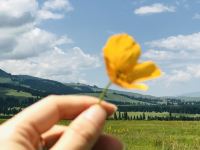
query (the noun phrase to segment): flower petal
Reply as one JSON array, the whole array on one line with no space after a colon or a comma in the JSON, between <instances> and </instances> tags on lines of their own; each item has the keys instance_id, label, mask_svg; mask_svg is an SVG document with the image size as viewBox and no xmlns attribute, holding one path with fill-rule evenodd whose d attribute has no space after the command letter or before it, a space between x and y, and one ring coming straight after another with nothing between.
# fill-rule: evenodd
<instances>
[{"instance_id":1,"label":"flower petal","mask_svg":"<svg viewBox=\"0 0 200 150\"><path fill-rule=\"evenodd\" d=\"M114 64L110 63L110 62L105 56L105 62L107 73L111 81L114 82L116 79L116 74L117 76L116 71L115 69L117 69L112 65Z\"/></svg>"},{"instance_id":2,"label":"flower petal","mask_svg":"<svg viewBox=\"0 0 200 150\"><path fill-rule=\"evenodd\" d=\"M148 90L148 86L146 84L138 83L134 83L130 84L122 80L119 79L114 82L114 83L124 88L131 89L146 90Z\"/></svg>"},{"instance_id":3,"label":"flower petal","mask_svg":"<svg viewBox=\"0 0 200 150\"><path fill-rule=\"evenodd\" d=\"M104 48L104 57L108 59L110 62L110 63L114 64L116 68L121 68L123 71L123 68L127 68L127 66L132 66L137 63L137 61L141 53L141 50L139 44L137 44L133 38L127 34L119 34L112 36L107 42Z\"/></svg>"},{"instance_id":4,"label":"flower petal","mask_svg":"<svg viewBox=\"0 0 200 150\"><path fill-rule=\"evenodd\" d=\"M128 77L127 81L130 82L139 82L155 78L160 76L161 74L161 70L157 67L155 63L151 61L147 61L147 62L140 63L134 66L132 70L131 69L131 73L129 73L127 79Z\"/></svg>"}]
</instances>

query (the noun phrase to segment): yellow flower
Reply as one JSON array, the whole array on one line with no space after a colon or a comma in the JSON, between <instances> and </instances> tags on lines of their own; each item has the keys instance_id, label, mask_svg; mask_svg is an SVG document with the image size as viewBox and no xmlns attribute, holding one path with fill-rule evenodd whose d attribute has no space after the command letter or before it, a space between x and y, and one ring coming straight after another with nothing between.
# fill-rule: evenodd
<instances>
[{"instance_id":1,"label":"yellow flower","mask_svg":"<svg viewBox=\"0 0 200 150\"><path fill-rule=\"evenodd\" d=\"M161 70L157 67L155 63L151 61L142 62L142 63L138 62L139 56L140 58L141 50L140 46L130 35L126 34L118 34L110 37L107 42L103 50L104 52L104 58L108 75L109 75L111 81L116 84L122 87L127 88L133 88L137 89L146 90L148 89L148 86L144 84L140 83L140 82L155 78L161 75Z\"/></svg>"}]
</instances>

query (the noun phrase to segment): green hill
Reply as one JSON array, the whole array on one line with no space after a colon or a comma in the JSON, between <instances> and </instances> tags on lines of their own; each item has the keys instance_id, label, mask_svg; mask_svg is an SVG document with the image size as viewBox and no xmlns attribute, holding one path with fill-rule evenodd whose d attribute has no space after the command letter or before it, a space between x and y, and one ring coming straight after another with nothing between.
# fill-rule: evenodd
<instances>
[{"instance_id":1,"label":"green hill","mask_svg":"<svg viewBox=\"0 0 200 150\"><path fill-rule=\"evenodd\" d=\"M199 91L197 92L187 93L182 95L182 96L187 97L200 97L200 92Z\"/></svg>"},{"instance_id":2,"label":"green hill","mask_svg":"<svg viewBox=\"0 0 200 150\"><path fill-rule=\"evenodd\" d=\"M6 72L2 70L0 70L0 97L13 96L13 97L24 98L44 97L50 94L78 94L89 95L93 96L98 97L102 90L102 88L100 88L94 85L94 86L78 83L64 83L64 84L56 81L44 79L36 77L25 75L13 75ZM108 90L108 92L105 98L107 100L115 103L122 104L128 104L132 105L145 104L150 105L156 103L154 102L155 100L157 104L163 102L159 98L151 96L128 92L113 90Z\"/></svg>"},{"instance_id":3,"label":"green hill","mask_svg":"<svg viewBox=\"0 0 200 150\"><path fill-rule=\"evenodd\" d=\"M23 109L28 106L32 104L46 96L52 94L65 95L69 94L82 95L88 95L96 97L99 97L103 89L98 87L79 83L61 83L56 81L50 80L24 75L13 75L6 72L0 69L0 113L5 114L15 114ZM149 95L144 95L136 93L115 90L109 89L105 96L105 100L118 105L118 110L122 112L162 112L185 113L200 113L200 98L188 97L157 97Z\"/></svg>"},{"instance_id":4,"label":"green hill","mask_svg":"<svg viewBox=\"0 0 200 150\"><path fill-rule=\"evenodd\" d=\"M76 94L89 95L97 97L99 96L102 90L102 88L100 88L94 85L94 86L78 83L61 83L56 81L25 75L13 75L4 71L0 69L0 98L3 97L13 97L21 99L26 98L41 98L51 94L61 94L59 95L68 94ZM136 93L121 91L114 90L110 89L105 97L106 100L117 104L124 105L154 105L171 103L175 104L178 103L183 100L183 101L187 101L195 100L193 99L195 98L187 97L157 97L149 95L144 95ZM195 99L196 100L200 100L200 99L196 98Z\"/></svg>"}]
</instances>

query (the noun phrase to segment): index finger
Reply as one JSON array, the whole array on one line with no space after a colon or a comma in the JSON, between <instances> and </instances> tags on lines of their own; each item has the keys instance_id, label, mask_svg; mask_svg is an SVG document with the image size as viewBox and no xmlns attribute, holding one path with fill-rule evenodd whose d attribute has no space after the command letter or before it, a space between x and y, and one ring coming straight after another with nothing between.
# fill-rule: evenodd
<instances>
[{"instance_id":1,"label":"index finger","mask_svg":"<svg viewBox=\"0 0 200 150\"><path fill-rule=\"evenodd\" d=\"M23 124L23 126L27 125L37 132L39 134L41 134L46 131L50 128L61 119L72 119L74 118L83 111L92 105L97 104L99 100L99 99L93 97L85 96L50 96L34 104L23 111L21 112L13 118L9 120L9 121L5 123L6 126L10 126L14 127L15 126L19 126ZM108 115L110 115L116 110L116 106L107 102L103 101L101 104L106 111L107 111Z\"/></svg>"}]
</instances>

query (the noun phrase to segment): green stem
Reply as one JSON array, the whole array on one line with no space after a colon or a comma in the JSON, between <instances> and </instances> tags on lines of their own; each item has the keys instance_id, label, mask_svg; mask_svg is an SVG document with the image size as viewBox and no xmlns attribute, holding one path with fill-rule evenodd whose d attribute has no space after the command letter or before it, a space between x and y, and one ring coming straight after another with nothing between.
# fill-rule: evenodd
<instances>
[{"instance_id":1,"label":"green stem","mask_svg":"<svg viewBox=\"0 0 200 150\"><path fill-rule=\"evenodd\" d=\"M99 105L101 102L104 98L108 90L112 83L111 81L110 81L103 90L101 94L99 96Z\"/></svg>"}]
</instances>

